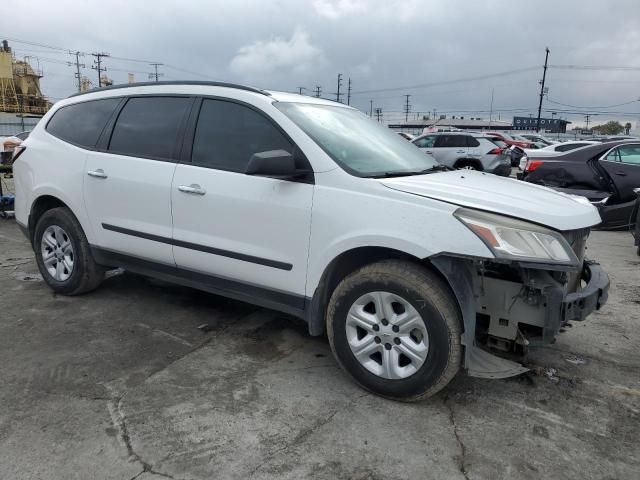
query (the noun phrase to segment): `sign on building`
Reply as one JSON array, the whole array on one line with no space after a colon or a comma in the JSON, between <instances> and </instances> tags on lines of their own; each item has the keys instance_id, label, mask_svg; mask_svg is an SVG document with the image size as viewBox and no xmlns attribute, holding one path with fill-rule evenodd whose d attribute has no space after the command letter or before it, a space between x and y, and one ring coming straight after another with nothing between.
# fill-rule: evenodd
<instances>
[{"instance_id":1,"label":"sign on building","mask_svg":"<svg viewBox=\"0 0 640 480\"><path fill-rule=\"evenodd\" d=\"M568 121L554 118L540 118L540 129L543 131L548 131L554 133L558 132L563 133L566 131L566 125ZM535 130L537 126L537 118L531 117L521 117L515 116L513 119L513 128L516 130Z\"/></svg>"}]
</instances>

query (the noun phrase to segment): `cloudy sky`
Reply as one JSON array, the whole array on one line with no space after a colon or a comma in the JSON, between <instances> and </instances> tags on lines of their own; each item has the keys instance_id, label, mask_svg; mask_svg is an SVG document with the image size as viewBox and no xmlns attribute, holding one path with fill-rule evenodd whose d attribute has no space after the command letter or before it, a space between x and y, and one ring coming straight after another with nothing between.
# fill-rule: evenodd
<instances>
[{"instance_id":1,"label":"cloudy sky","mask_svg":"<svg viewBox=\"0 0 640 480\"><path fill-rule=\"evenodd\" d=\"M211 0L203 1L137 0L3 0L3 10L12 14L4 16L0 37L8 38L17 55L37 57L45 76L42 82L44 93L56 100L75 92L74 69L65 64L72 56L44 45L87 52L107 52L113 56L105 61L109 76L117 83L127 82L127 72L133 72L137 81L147 80L151 62L162 63L163 79L224 80L289 91L304 87L309 94L318 84L327 98L335 98L337 74L343 73L345 92L349 76L352 81L351 104L367 112L371 105L382 108L385 119L402 117L404 95L409 93L412 115L432 112L488 118L493 88L495 117L510 120L514 114L527 116L536 113L545 47L551 48L547 81L549 92L542 109L583 124L583 112L592 114L591 122L600 123L613 118L636 125L640 120L640 9L639 0L593 1L538 1L334 0ZM87 54L83 73L96 83L96 72L89 68L94 58Z\"/></svg>"}]
</instances>

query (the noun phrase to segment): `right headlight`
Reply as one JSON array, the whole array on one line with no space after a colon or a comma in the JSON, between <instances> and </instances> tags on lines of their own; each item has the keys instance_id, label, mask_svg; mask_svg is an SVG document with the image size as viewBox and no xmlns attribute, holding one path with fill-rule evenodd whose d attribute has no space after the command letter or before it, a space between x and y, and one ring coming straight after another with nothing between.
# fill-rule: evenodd
<instances>
[{"instance_id":1,"label":"right headlight","mask_svg":"<svg viewBox=\"0 0 640 480\"><path fill-rule=\"evenodd\" d=\"M500 215L464 208L460 208L453 214L482 240L497 258L520 261L562 264L573 266L577 266L579 261L572 249L562 235L555 231L527 222Z\"/></svg>"}]
</instances>

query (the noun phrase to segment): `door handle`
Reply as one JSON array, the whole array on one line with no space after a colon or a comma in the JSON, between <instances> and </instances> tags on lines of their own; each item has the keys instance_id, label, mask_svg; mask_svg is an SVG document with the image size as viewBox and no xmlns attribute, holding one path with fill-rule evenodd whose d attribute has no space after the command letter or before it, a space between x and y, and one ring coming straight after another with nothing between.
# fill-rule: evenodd
<instances>
[{"instance_id":1,"label":"door handle","mask_svg":"<svg viewBox=\"0 0 640 480\"><path fill-rule=\"evenodd\" d=\"M424 151L428 154L433 154L433 151L428 150Z\"/></svg>"},{"instance_id":2,"label":"door handle","mask_svg":"<svg viewBox=\"0 0 640 480\"><path fill-rule=\"evenodd\" d=\"M87 172L88 175L92 177L105 179L108 177L106 173L101 169L96 169L98 170L91 170Z\"/></svg>"},{"instance_id":3,"label":"door handle","mask_svg":"<svg viewBox=\"0 0 640 480\"><path fill-rule=\"evenodd\" d=\"M184 193L194 194L199 195L204 195L206 194L206 190L202 189L199 184L192 184L188 186L182 185L178 187L178 190Z\"/></svg>"},{"instance_id":4,"label":"door handle","mask_svg":"<svg viewBox=\"0 0 640 480\"><path fill-rule=\"evenodd\" d=\"M616 173L615 171L616 175L622 176L626 176L627 175L626 172L622 171L616 171Z\"/></svg>"},{"instance_id":5,"label":"door handle","mask_svg":"<svg viewBox=\"0 0 640 480\"><path fill-rule=\"evenodd\" d=\"M456 153L465 153L465 151L463 150L460 150L456 151Z\"/></svg>"}]
</instances>

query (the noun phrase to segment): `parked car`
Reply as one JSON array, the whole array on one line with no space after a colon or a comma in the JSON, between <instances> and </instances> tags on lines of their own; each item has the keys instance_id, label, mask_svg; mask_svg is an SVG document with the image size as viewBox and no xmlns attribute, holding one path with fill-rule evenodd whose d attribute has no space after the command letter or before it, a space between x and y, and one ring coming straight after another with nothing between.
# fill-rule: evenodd
<instances>
[{"instance_id":1,"label":"parked car","mask_svg":"<svg viewBox=\"0 0 640 480\"><path fill-rule=\"evenodd\" d=\"M511 166L516 167L520 164L520 160L524 154L524 149L531 149L535 147L534 142L520 140L516 139L512 136L504 132L486 132L486 135L499 139L505 143L510 147L510 152Z\"/></svg>"},{"instance_id":2,"label":"parked car","mask_svg":"<svg viewBox=\"0 0 640 480\"><path fill-rule=\"evenodd\" d=\"M568 151L583 147L601 143L594 141L569 141L548 146L544 148L535 150L527 149L524 150L524 155L520 158L519 168L523 171L527 160L528 160L529 156L535 156L536 158L556 156Z\"/></svg>"},{"instance_id":3,"label":"parked car","mask_svg":"<svg viewBox=\"0 0 640 480\"><path fill-rule=\"evenodd\" d=\"M518 147L522 149L528 148L532 148L534 145L534 143L528 140L524 139L518 139L511 135L504 132L484 132L486 135L498 138L510 146L514 146Z\"/></svg>"},{"instance_id":4,"label":"parked car","mask_svg":"<svg viewBox=\"0 0 640 480\"><path fill-rule=\"evenodd\" d=\"M634 210L633 208L632 216L635 220L634 233L634 245L637 246L637 253L640 257L640 188L635 188L634 191L637 197L635 203Z\"/></svg>"},{"instance_id":5,"label":"parked car","mask_svg":"<svg viewBox=\"0 0 640 480\"><path fill-rule=\"evenodd\" d=\"M416 136L406 132L395 132L399 135L405 139L409 141L413 140L415 137Z\"/></svg>"},{"instance_id":6,"label":"parked car","mask_svg":"<svg viewBox=\"0 0 640 480\"><path fill-rule=\"evenodd\" d=\"M559 141L555 141L548 138L544 136L537 134L521 134L520 136L524 138L529 141L536 143L541 143L546 145L544 146L548 146L560 143Z\"/></svg>"},{"instance_id":7,"label":"parked car","mask_svg":"<svg viewBox=\"0 0 640 480\"><path fill-rule=\"evenodd\" d=\"M481 134L462 132L428 133L416 138L411 142L426 153L433 156L439 163L457 169L469 169L488 172L503 176L509 176L511 172L510 156L508 148L499 146L491 138Z\"/></svg>"},{"instance_id":8,"label":"parked car","mask_svg":"<svg viewBox=\"0 0 640 480\"><path fill-rule=\"evenodd\" d=\"M106 269L117 267L285 312L306 322L312 336L326 333L337 361L361 387L389 398L416 400L438 392L463 368L472 376L502 378L525 372L527 368L505 356L528 344L551 343L565 321L583 320L607 300L609 278L598 265L585 259L585 243L591 226L601 222L596 208L585 201L530 184L473 171L452 171L354 108L321 99L214 82L162 82L109 87L59 100L39 122L14 158L17 222L32 244L43 280L59 295L77 295L98 288Z\"/></svg>"},{"instance_id":9,"label":"parked car","mask_svg":"<svg viewBox=\"0 0 640 480\"><path fill-rule=\"evenodd\" d=\"M636 197L633 190L640 187L640 142L626 140L622 141L595 144L550 157L537 156L535 151L528 157L522 177L525 181L551 187L566 193L584 196L598 206L602 219L601 228L619 228L629 226L632 221L631 214Z\"/></svg>"}]
</instances>

